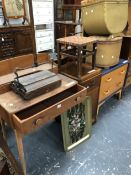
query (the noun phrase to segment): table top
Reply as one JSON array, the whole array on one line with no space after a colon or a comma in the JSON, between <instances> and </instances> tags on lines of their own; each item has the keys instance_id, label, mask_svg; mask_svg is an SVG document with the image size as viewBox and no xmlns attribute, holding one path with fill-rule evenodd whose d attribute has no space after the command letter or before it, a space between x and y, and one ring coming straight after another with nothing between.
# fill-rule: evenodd
<instances>
[{"instance_id":1,"label":"table top","mask_svg":"<svg viewBox=\"0 0 131 175\"><path fill-rule=\"evenodd\" d=\"M69 37L65 37L57 39L57 42L63 44L68 44L74 46L83 46L89 43L96 43L97 42L97 38L93 36L88 37L78 36L67 36Z\"/></svg>"},{"instance_id":2,"label":"table top","mask_svg":"<svg viewBox=\"0 0 131 175\"><path fill-rule=\"evenodd\" d=\"M18 95L12 91L9 91L5 93L0 95L0 106L9 114L13 114L20 111L32 106L53 96L62 92L65 91L65 90L70 88L77 84L77 81L71 79L63 75L59 74L57 75L61 78L62 82L61 86L53 90L52 91L37 97L30 100L24 100Z\"/></svg>"}]
</instances>

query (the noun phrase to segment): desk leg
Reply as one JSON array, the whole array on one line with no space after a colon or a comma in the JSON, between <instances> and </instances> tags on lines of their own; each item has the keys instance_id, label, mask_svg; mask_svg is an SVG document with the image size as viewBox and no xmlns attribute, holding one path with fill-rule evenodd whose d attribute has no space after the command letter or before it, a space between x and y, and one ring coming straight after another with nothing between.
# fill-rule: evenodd
<instances>
[{"instance_id":1,"label":"desk leg","mask_svg":"<svg viewBox=\"0 0 131 175\"><path fill-rule=\"evenodd\" d=\"M15 130L16 141L17 143L18 151L21 164L23 169L24 175L26 175L26 164L24 156L24 150L23 143L23 139L22 141L23 137L22 134Z\"/></svg>"},{"instance_id":2,"label":"desk leg","mask_svg":"<svg viewBox=\"0 0 131 175\"><path fill-rule=\"evenodd\" d=\"M7 137L6 137L5 124L5 123L2 118L0 118L0 122L2 131L3 138L6 140Z\"/></svg>"}]
</instances>

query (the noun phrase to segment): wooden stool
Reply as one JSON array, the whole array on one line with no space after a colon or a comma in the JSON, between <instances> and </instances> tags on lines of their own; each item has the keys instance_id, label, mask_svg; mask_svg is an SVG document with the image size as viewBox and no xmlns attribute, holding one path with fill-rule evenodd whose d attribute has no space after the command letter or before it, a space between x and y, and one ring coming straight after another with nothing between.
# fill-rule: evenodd
<instances>
[{"instance_id":1,"label":"wooden stool","mask_svg":"<svg viewBox=\"0 0 131 175\"><path fill-rule=\"evenodd\" d=\"M83 79L85 75L86 76L89 70L93 70L95 67L96 56L97 40L95 37L91 37L75 36L68 36L70 37L66 37L58 39L57 40L57 45L58 63L58 71L68 76L77 80ZM87 64L84 59L85 59L92 54L92 67ZM87 50L86 47L88 43L93 44L93 50L91 51ZM62 59L63 60L65 60L63 59L67 59L67 60L63 67Z\"/></svg>"}]
</instances>

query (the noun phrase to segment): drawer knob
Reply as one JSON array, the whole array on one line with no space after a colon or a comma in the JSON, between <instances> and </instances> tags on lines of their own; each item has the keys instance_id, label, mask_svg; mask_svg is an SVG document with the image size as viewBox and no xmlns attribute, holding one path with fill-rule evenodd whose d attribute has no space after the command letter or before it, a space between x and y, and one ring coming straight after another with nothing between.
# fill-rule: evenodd
<instances>
[{"instance_id":1,"label":"drawer knob","mask_svg":"<svg viewBox=\"0 0 131 175\"><path fill-rule=\"evenodd\" d=\"M34 125L38 125L42 124L42 119L40 118L34 121Z\"/></svg>"},{"instance_id":2,"label":"drawer knob","mask_svg":"<svg viewBox=\"0 0 131 175\"><path fill-rule=\"evenodd\" d=\"M82 97L77 97L76 100L76 102L80 102L81 98Z\"/></svg>"},{"instance_id":3,"label":"drawer knob","mask_svg":"<svg viewBox=\"0 0 131 175\"><path fill-rule=\"evenodd\" d=\"M126 71L124 70L120 72L122 73L120 74L125 74Z\"/></svg>"},{"instance_id":4,"label":"drawer knob","mask_svg":"<svg viewBox=\"0 0 131 175\"><path fill-rule=\"evenodd\" d=\"M113 79L111 78L109 78L105 81L109 82Z\"/></svg>"},{"instance_id":5,"label":"drawer knob","mask_svg":"<svg viewBox=\"0 0 131 175\"><path fill-rule=\"evenodd\" d=\"M110 90L108 90L103 93L106 95L108 95L110 92Z\"/></svg>"}]
</instances>

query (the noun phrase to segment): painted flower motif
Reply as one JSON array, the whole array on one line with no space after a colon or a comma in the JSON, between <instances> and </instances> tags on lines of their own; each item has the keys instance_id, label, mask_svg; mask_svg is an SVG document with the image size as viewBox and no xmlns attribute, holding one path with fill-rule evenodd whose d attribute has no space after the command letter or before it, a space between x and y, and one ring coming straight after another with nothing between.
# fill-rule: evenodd
<instances>
[{"instance_id":1,"label":"painted flower motif","mask_svg":"<svg viewBox=\"0 0 131 175\"><path fill-rule=\"evenodd\" d=\"M83 137L84 132L85 128L85 107L82 103L78 105L77 105L69 110L68 111L68 124L69 132L72 143L76 142Z\"/></svg>"}]
</instances>

